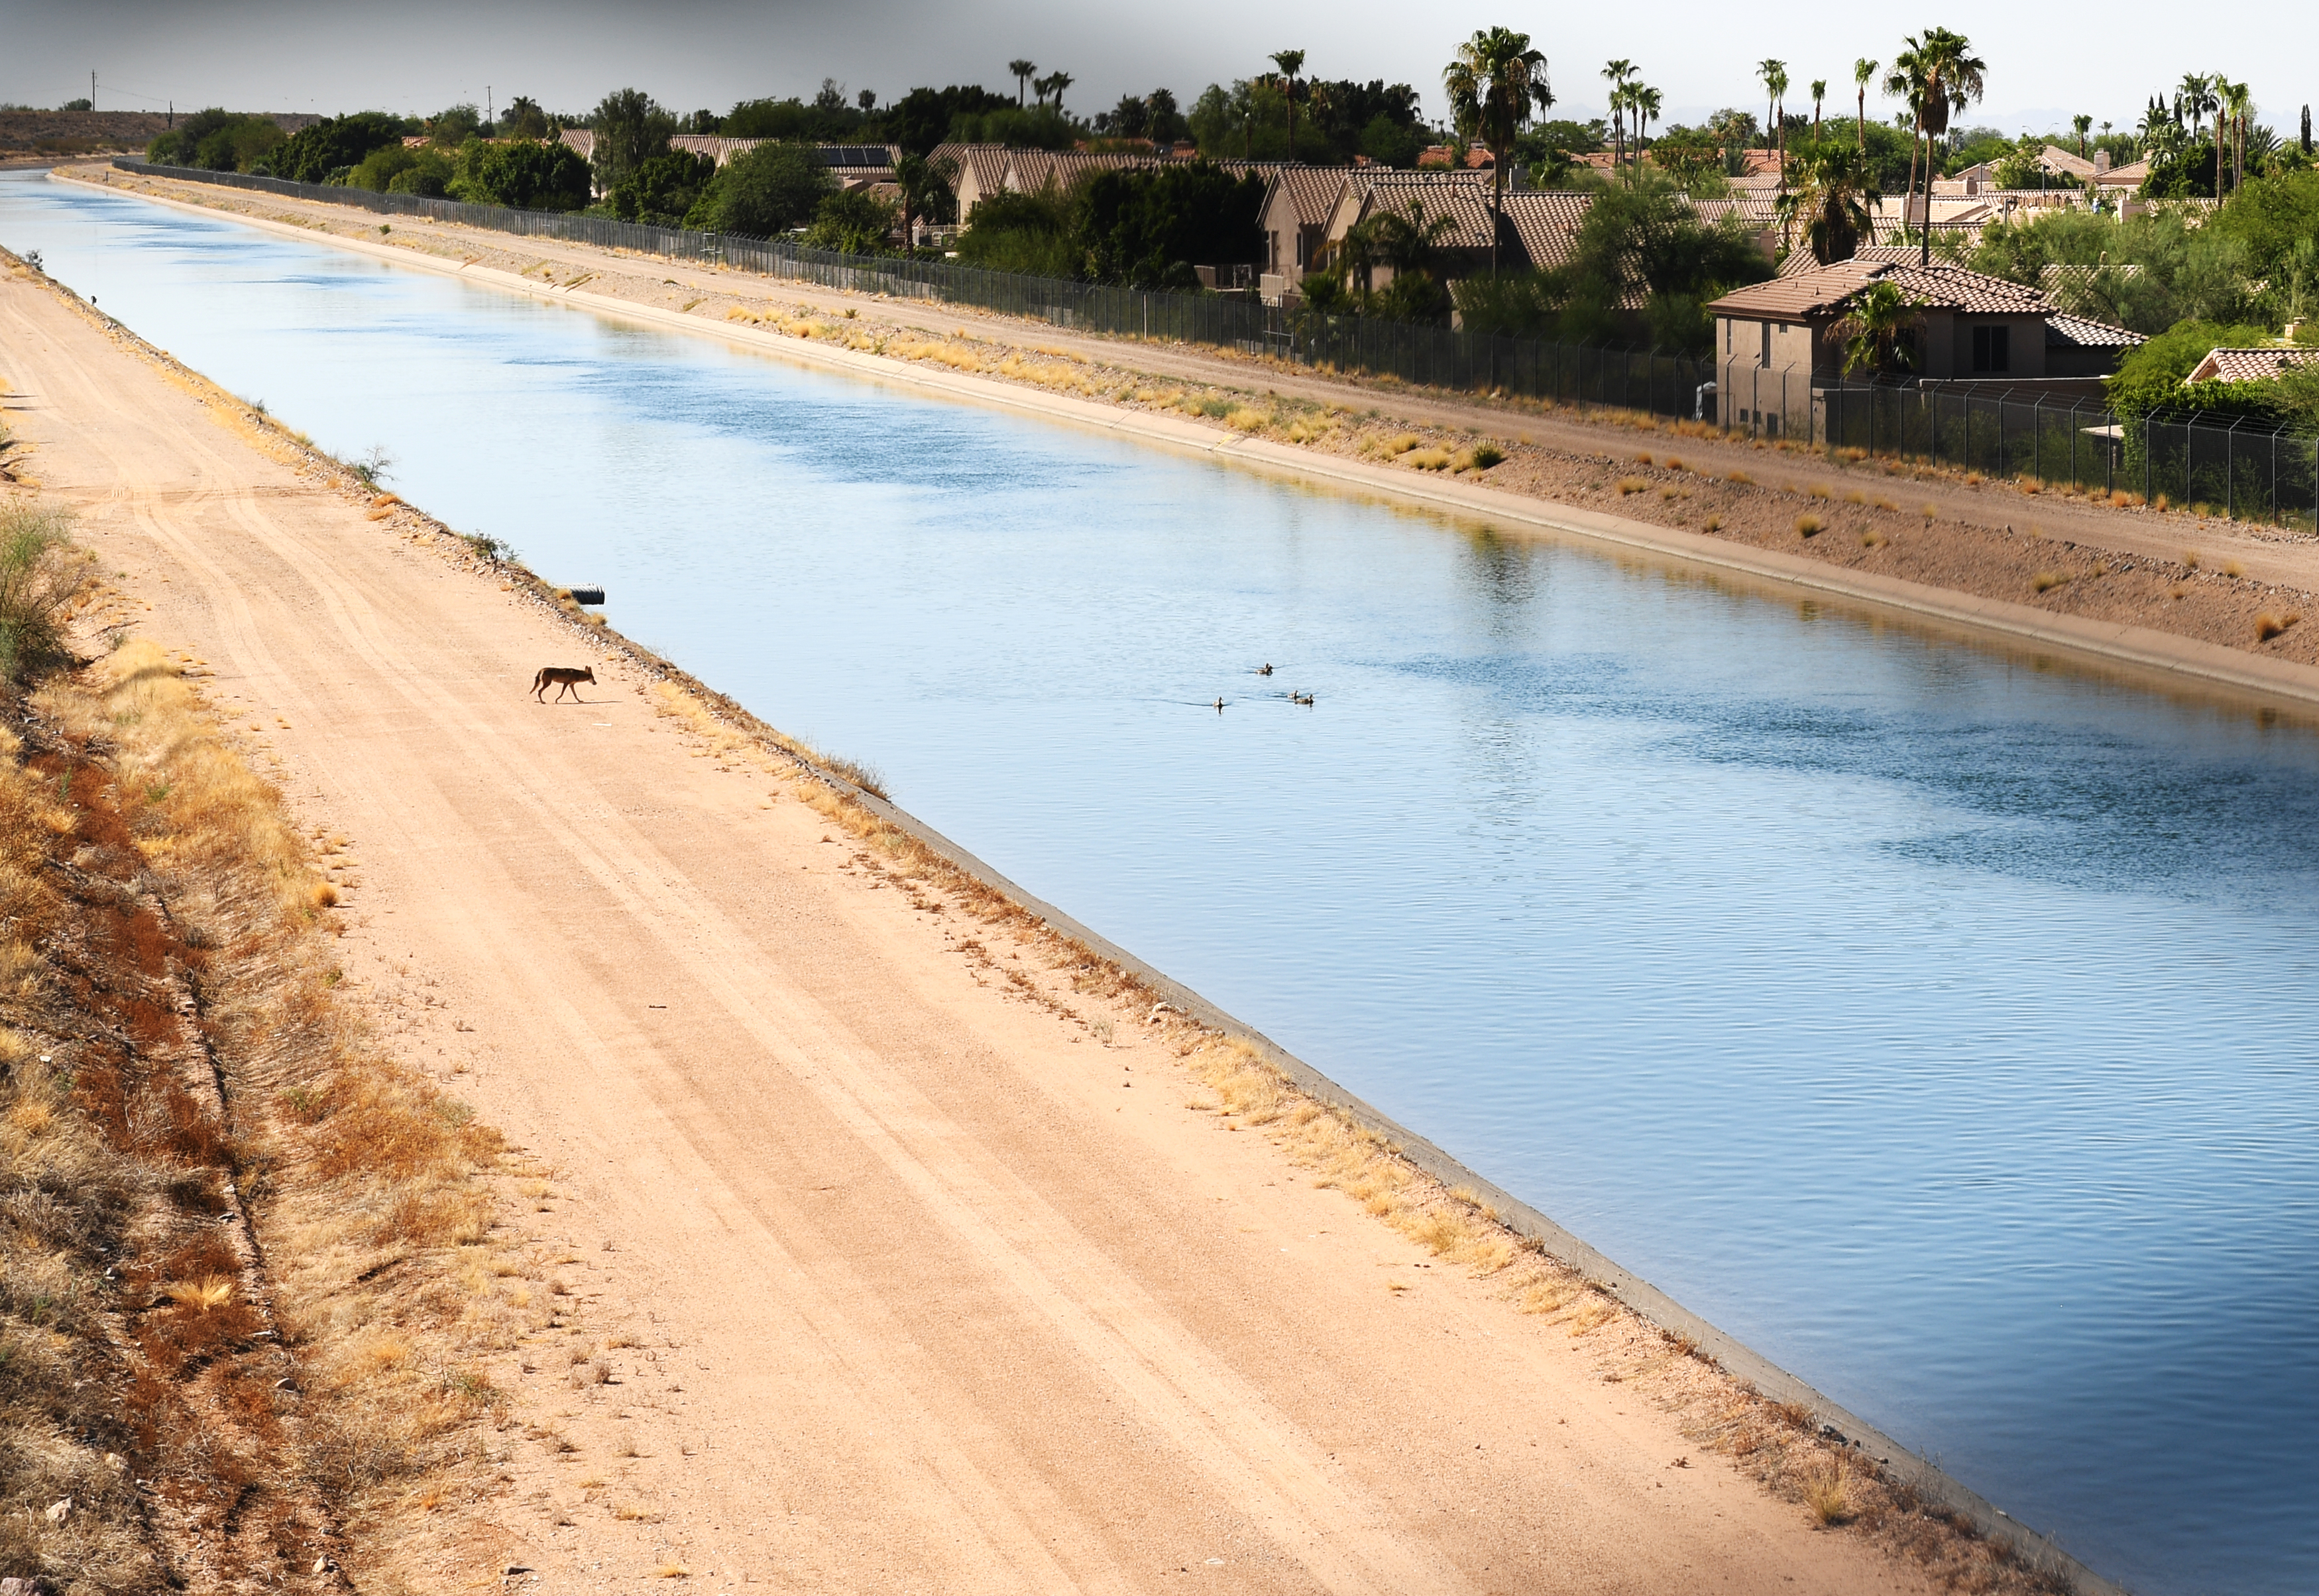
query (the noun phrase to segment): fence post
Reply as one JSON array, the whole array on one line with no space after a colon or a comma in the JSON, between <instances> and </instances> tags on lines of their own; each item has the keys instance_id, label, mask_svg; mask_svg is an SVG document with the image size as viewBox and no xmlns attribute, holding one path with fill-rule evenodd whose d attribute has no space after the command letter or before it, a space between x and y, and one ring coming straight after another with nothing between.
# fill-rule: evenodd
<instances>
[{"instance_id":1,"label":"fence post","mask_svg":"<svg viewBox=\"0 0 2319 1596\"><path fill-rule=\"evenodd\" d=\"M2145 410L2144 422L2144 486L2143 501L2146 506L2152 501L2152 466L2150 446L2151 413Z\"/></svg>"},{"instance_id":2,"label":"fence post","mask_svg":"<svg viewBox=\"0 0 2319 1596\"><path fill-rule=\"evenodd\" d=\"M2225 434L2226 466L2226 518L2234 518L2234 499L2235 437L2240 423L2244 418L2233 418Z\"/></svg>"}]
</instances>

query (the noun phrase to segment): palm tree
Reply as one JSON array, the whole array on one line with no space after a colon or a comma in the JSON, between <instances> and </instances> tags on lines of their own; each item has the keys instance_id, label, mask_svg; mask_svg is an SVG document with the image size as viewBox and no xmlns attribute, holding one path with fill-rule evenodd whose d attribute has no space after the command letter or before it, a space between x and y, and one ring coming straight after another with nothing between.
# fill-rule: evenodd
<instances>
[{"instance_id":1,"label":"palm tree","mask_svg":"<svg viewBox=\"0 0 2319 1596\"><path fill-rule=\"evenodd\" d=\"M1854 302L1848 312L1831 330L1845 340L1845 375L1865 367L1873 374L1913 365L1913 354L1902 336L1914 324L1918 308L1894 283L1881 281L1871 284Z\"/></svg>"},{"instance_id":2,"label":"palm tree","mask_svg":"<svg viewBox=\"0 0 2319 1596\"><path fill-rule=\"evenodd\" d=\"M1636 116L1637 133L1635 159L1639 162L1644 137L1650 122L1658 119L1662 111L1663 98L1660 89L1638 84L1629 86L1629 103Z\"/></svg>"},{"instance_id":3,"label":"palm tree","mask_svg":"<svg viewBox=\"0 0 2319 1596\"><path fill-rule=\"evenodd\" d=\"M2228 119L2232 149L2233 192L2243 184L2243 154L2248 124L2252 106L2249 86L2244 83L2232 84L2218 77L2215 87L2223 115ZM2221 198L2221 149L2218 137L2216 198ZM2222 130L2223 122L2218 118L2218 136Z\"/></svg>"},{"instance_id":4,"label":"palm tree","mask_svg":"<svg viewBox=\"0 0 2319 1596\"><path fill-rule=\"evenodd\" d=\"M2072 126L2078 140L2078 152L2081 159L2085 158L2087 140L2094 121L2089 114L2080 113L2072 117Z\"/></svg>"},{"instance_id":5,"label":"palm tree","mask_svg":"<svg viewBox=\"0 0 2319 1596\"><path fill-rule=\"evenodd\" d=\"M1981 97L1985 85L1986 64L1972 54L1968 39L1937 26L1908 40L1908 50L1901 59L1921 80L1922 100L1919 115L1926 143L1925 189L1926 214L1921 243L1920 266L1929 265L1929 199L1932 142L1948 131L1951 116Z\"/></svg>"},{"instance_id":6,"label":"palm tree","mask_svg":"<svg viewBox=\"0 0 2319 1596\"><path fill-rule=\"evenodd\" d=\"M1760 80L1764 84L1767 95L1767 114L1764 125L1767 149L1771 148L1773 131L1777 126L1776 110L1780 95L1783 94L1789 81L1783 61L1767 59L1758 63L1755 69Z\"/></svg>"},{"instance_id":7,"label":"palm tree","mask_svg":"<svg viewBox=\"0 0 2319 1596\"><path fill-rule=\"evenodd\" d=\"M2198 135L2206 113L2215 108L2214 80L2206 75L2186 73L2178 87L2174 108L2177 121L2186 111L2192 118L2191 134L2194 139Z\"/></svg>"},{"instance_id":8,"label":"palm tree","mask_svg":"<svg viewBox=\"0 0 2319 1596\"><path fill-rule=\"evenodd\" d=\"M1291 50L1274 53L1270 58L1286 81L1288 148L1287 159L1295 161L1295 86L1307 52L1300 50Z\"/></svg>"},{"instance_id":9,"label":"palm tree","mask_svg":"<svg viewBox=\"0 0 2319 1596\"><path fill-rule=\"evenodd\" d=\"M934 211L954 194L956 164L948 158L936 158L904 153L896 163L896 176L899 194L905 253L915 248L914 220L917 215Z\"/></svg>"},{"instance_id":10,"label":"palm tree","mask_svg":"<svg viewBox=\"0 0 2319 1596\"><path fill-rule=\"evenodd\" d=\"M1637 69L1630 60L1620 59L1608 61L1601 75L1611 84L1609 108L1611 113L1614 142L1614 163L1624 158L1623 120L1626 85L1635 77Z\"/></svg>"},{"instance_id":11,"label":"palm tree","mask_svg":"<svg viewBox=\"0 0 2319 1596\"><path fill-rule=\"evenodd\" d=\"M1865 151L1864 126L1865 122L1864 103L1867 87L1876 74L1879 65L1877 61L1863 58L1855 60L1854 70L1857 93L1856 126L1858 149Z\"/></svg>"},{"instance_id":12,"label":"palm tree","mask_svg":"<svg viewBox=\"0 0 2319 1596\"><path fill-rule=\"evenodd\" d=\"M1882 87L1885 95L1903 100L1908 110L1902 120L1911 132L1911 160L1908 185L1904 197L1903 220L1905 228L1917 189L1919 150L1924 140L1926 74L1917 50L1907 49L1897 57ZM1928 203L1926 221L1929 222Z\"/></svg>"},{"instance_id":13,"label":"palm tree","mask_svg":"<svg viewBox=\"0 0 2319 1596\"><path fill-rule=\"evenodd\" d=\"M1075 80L1066 72L1057 71L1033 83L1033 86L1038 95L1040 104L1044 104L1049 95L1052 95L1055 109L1060 113L1062 108L1062 95Z\"/></svg>"},{"instance_id":14,"label":"palm tree","mask_svg":"<svg viewBox=\"0 0 2319 1596\"><path fill-rule=\"evenodd\" d=\"M1463 45L1443 75L1453 116L1461 137L1479 136L1493 156L1492 269L1495 275L1507 160L1517 135L1533 113L1553 105L1546 58L1530 44L1529 35L1501 27L1479 30Z\"/></svg>"},{"instance_id":15,"label":"palm tree","mask_svg":"<svg viewBox=\"0 0 2319 1596\"><path fill-rule=\"evenodd\" d=\"M1017 59L1009 63L1008 71L1018 78L1018 109L1024 104L1024 85L1039 70L1034 63L1027 59Z\"/></svg>"},{"instance_id":16,"label":"palm tree","mask_svg":"<svg viewBox=\"0 0 2319 1596\"><path fill-rule=\"evenodd\" d=\"M1814 257L1823 266L1853 257L1862 237L1872 225L1874 202L1881 196L1864 151L1815 143L1799 162L1799 186L1781 194L1776 206L1782 228L1782 247L1791 247L1797 224L1803 225Z\"/></svg>"},{"instance_id":17,"label":"palm tree","mask_svg":"<svg viewBox=\"0 0 2319 1596\"><path fill-rule=\"evenodd\" d=\"M1827 80L1814 80L1810 86L1814 106L1813 138L1816 144L1819 138L1823 103L1827 86Z\"/></svg>"}]
</instances>

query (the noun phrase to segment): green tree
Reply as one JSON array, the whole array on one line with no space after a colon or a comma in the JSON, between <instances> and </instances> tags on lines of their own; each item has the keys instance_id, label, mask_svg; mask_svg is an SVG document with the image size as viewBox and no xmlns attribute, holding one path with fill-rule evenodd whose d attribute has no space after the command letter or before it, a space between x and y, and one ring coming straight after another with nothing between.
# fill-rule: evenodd
<instances>
[{"instance_id":1,"label":"green tree","mask_svg":"<svg viewBox=\"0 0 2319 1596\"><path fill-rule=\"evenodd\" d=\"M281 129L270 117L234 114L214 106L187 116L179 127L160 136L149 147L148 158L160 164L196 167L216 171L237 172L265 168L270 153L287 140Z\"/></svg>"},{"instance_id":2,"label":"green tree","mask_svg":"<svg viewBox=\"0 0 2319 1596\"><path fill-rule=\"evenodd\" d=\"M1024 104L1024 86L1028 81L1039 70L1034 62L1025 59L1017 59L1009 63L1008 71L1018 79L1017 109L1023 108Z\"/></svg>"},{"instance_id":3,"label":"green tree","mask_svg":"<svg viewBox=\"0 0 2319 1596\"><path fill-rule=\"evenodd\" d=\"M1109 170L1091 176L1071 197L1068 223L1086 274L1097 281L1139 287L1195 289L1199 285L1195 266L1252 264L1264 258L1265 240L1259 220L1266 185L1254 176L1237 177L1205 161L1148 171Z\"/></svg>"},{"instance_id":4,"label":"green tree","mask_svg":"<svg viewBox=\"0 0 2319 1596\"><path fill-rule=\"evenodd\" d=\"M1827 87L1827 80L1815 80L1809 85L1814 106L1811 137L1815 143L1820 139L1823 104Z\"/></svg>"},{"instance_id":5,"label":"green tree","mask_svg":"<svg viewBox=\"0 0 2319 1596\"><path fill-rule=\"evenodd\" d=\"M929 87L914 88L887 108L883 120L888 139L908 153L925 157L952 135L953 125L961 115L980 114L1002 108L1012 109L1015 104L979 86L951 86L939 90ZM728 131L734 119L727 118Z\"/></svg>"},{"instance_id":6,"label":"green tree","mask_svg":"<svg viewBox=\"0 0 2319 1596\"><path fill-rule=\"evenodd\" d=\"M548 140L551 131L549 119L537 102L526 96L516 96L500 120L500 132L502 137L518 140L538 141Z\"/></svg>"},{"instance_id":7,"label":"green tree","mask_svg":"<svg viewBox=\"0 0 2319 1596\"><path fill-rule=\"evenodd\" d=\"M450 107L425 122L425 131L431 141L447 150L456 150L470 139L481 135L484 131L480 108L472 104L461 104Z\"/></svg>"},{"instance_id":8,"label":"green tree","mask_svg":"<svg viewBox=\"0 0 2319 1596\"><path fill-rule=\"evenodd\" d=\"M2088 138L2092 127L2094 119L2089 113L2078 113L2072 117L2071 123L2078 143L2078 154L2081 159L2086 158L2086 149Z\"/></svg>"},{"instance_id":9,"label":"green tree","mask_svg":"<svg viewBox=\"0 0 2319 1596\"><path fill-rule=\"evenodd\" d=\"M1529 35L1501 27L1479 30L1463 45L1443 74L1455 123L1462 136L1479 139L1493 156L1492 269L1495 273L1508 161L1518 136L1536 111L1549 109L1554 103L1544 54L1532 47Z\"/></svg>"},{"instance_id":10,"label":"green tree","mask_svg":"<svg viewBox=\"0 0 2319 1596\"><path fill-rule=\"evenodd\" d=\"M1845 375L1864 370L1873 376L1909 367L1915 364L1910 338L1921 307L1892 282L1879 280L1856 295L1844 318L1835 324L1832 332L1844 340Z\"/></svg>"},{"instance_id":11,"label":"green tree","mask_svg":"<svg viewBox=\"0 0 2319 1596\"><path fill-rule=\"evenodd\" d=\"M516 140L501 143L476 140L462 148L447 192L451 197L472 203L534 210L568 212L586 208L591 196L589 164L566 144L535 140Z\"/></svg>"},{"instance_id":12,"label":"green tree","mask_svg":"<svg viewBox=\"0 0 2319 1596\"><path fill-rule=\"evenodd\" d=\"M808 246L850 255L887 254L896 219L894 210L863 188L830 194L818 204L804 240Z\"/></svg>"},{"instance_id":13,"label":"green tree","mask_svg":"<svg viewBox=\"0 0 2319 1596\"><path fill-rule=\"evenodd\" d=\"M274 176L291 181L317 184L337 180L383 145L398 144L404 135L419 131L403 118L380 112L363 112L326 119L300 131L269 153L266 161Z\"/></svg>"},{"instance_id":14,"label":"green tree","mask_svg":"<svg viewBox=\"0 0 2319 1596\"><path fill-rule=\"evenodd\" d=\"M594 174L597 189L608 194L618 186L642 162L667 154L669 139L675 130L675 118L642 90L625 88L607 95L591 114L589 122L595 135Z\"/></svg>"},{"instance_id":15,"label":"green tree","mask_svg":"<svg viewBox=\"0 0 2319 1596\"><path fill-rule=\"evenodd\" d=\"M1856 121L1858 147L1864 155L1866 149L1865 94L1878 69L1879 64L1876 60L1862 58L1855 59L1854 66L1856 93Z\"/></svg>"},{"instance_id":16,"label":"green tree","mask_svg":"<svg viewBox=\"0 0 2319 1596\"><path fill-rule=\"evenodd\" d=\"M1073 240L1073 219L1066 198L1051 189L1036 193L1003 191L980 200L956 241L961 262L984 269L1051 277L1077 278L1085 275L1085 256Z\"/></svg>"},{"instance_id":17,"label":"green tree","mask_svg":"<svg viewBox=\"0 0 2319 1596\"><path fill-rule=\"evenodd\" d=\"M787 141L762 144L735 158L711 177L682 224L690 229L764 239L809 225L823 200L836 191L836 183L811 147Z\"/></svg>"},{"instance_id":18,"label":"green tree","mask_svg":"<svg viewBox=\"0 0 2319 1596\"><path fill-rule=\"evenodd\" d=\"M672 149L636 164L605 198L611 212L620 220L667 227L681 227L717 173L716 163L708 158Z\"/></svg>"}]
</instances>

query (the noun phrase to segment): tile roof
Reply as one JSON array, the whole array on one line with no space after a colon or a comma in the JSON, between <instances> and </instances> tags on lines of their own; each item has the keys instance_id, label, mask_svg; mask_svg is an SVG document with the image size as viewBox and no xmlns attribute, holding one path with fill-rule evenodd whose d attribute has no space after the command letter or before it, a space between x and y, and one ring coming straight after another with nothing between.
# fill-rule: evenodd
<instances>
[{"instance_id":1,"label":"tile roof","mask_svg":"<svg viewBox=\"0 0 2319 1596\"><path fill-rule=\"evenodd\" d=\"M1593 199L1590 194L1553 191L1525 190L1510 192L1503 197L1503 216L1524 258L1531 268L1544 270L1566 265L1575 256L1575 235L1590 209Z\"/></svg>"},{"instance_id":2,"label":"tile roof","mask_svg":"<svg viewBox=\"0 0 2319 1596\"><path fill-rule=\"evenodd\" d=\"M2254 348L2239 347L2213 349L2185 380L2188 382L2220 381L2229 383L2259 381L2275 377L2288 369L2319 363L2319 347L2298 346Z\"/></svg>"},{"instance_id":3,"label":"tile roof","mask_svg":"<svg viewBox=\"0 0 2319 1596\"><path fill-rule=\"evenodd\" d=\"M1310 167L1300 164L1277 167L1269 175L1269 188L1265 207L1268 213L1277 201L1285 204L1299 226L1324 225L1334 210L1350 173L1348 168Z\"/></svg>"},{"instance_id":4,"label":"tile roof","mask_svg":"<svg viewBox=\"0 0 2319 1596\"><path fill-rule=\"evenodd\" d=\"M1839 311L1847 300L1877 280L1890 280L1913 300L1929 307L1985 314L2050 314L2052 306L2039 291L2007 280L1937 261L1925 267L1904 262L1856 258L1743 288L1715 302L1708 309L1727 315L1802 319Z\"/></svg>"},{"instance_id":5,"label":"tile roof","mask_svg":"<svg viewBox=\"0 0 2319 1596\"><path fill-rule=\"evenodd\" d=\"M2097 175L2095 181L2098 187L2123 187L2138 188L2149 175L2150 163L2146 158L2122 167L2114 167L2107 171Z\"/></svg>"},{"instance_id":6,"label":"tile roof","mask_svg":"<svg viewBox=\"0 0 2319 1596\"><path fill-rule=\"evenodd\" d=\"M2143 336L2122 328L2060 311L2050 313L2046 322L2045 342L2048 347L2086 347L2123 348L2135 347L2145 341Z\"/></svg>"}]
</instances>

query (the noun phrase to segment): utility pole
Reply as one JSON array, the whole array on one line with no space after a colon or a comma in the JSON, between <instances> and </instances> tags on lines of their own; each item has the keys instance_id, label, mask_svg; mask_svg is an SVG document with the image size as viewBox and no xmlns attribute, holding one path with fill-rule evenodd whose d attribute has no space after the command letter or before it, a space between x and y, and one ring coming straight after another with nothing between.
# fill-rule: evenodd
<instances>
[{"instance_id":1,"label":"utility pole","mask_svg":"<svg viewBox=\"0 0 2319 1596\"><path fill-rule=\"evenodd\" d=\"M487 85L486 129L495 133L495 118L492 97L492 86Z\"/></svg>"},{"instance_id":2,"label":"utility pole","mask_svg":"<svg viewBox=\"0 0 2319 1596\"><path fill-rule=\"evenodd\" d=\"M91 77L90 108L93 113L95 109L95 103L97 88L97 75L95 69L92 69Z\"/></svg>"}]
</instances>

